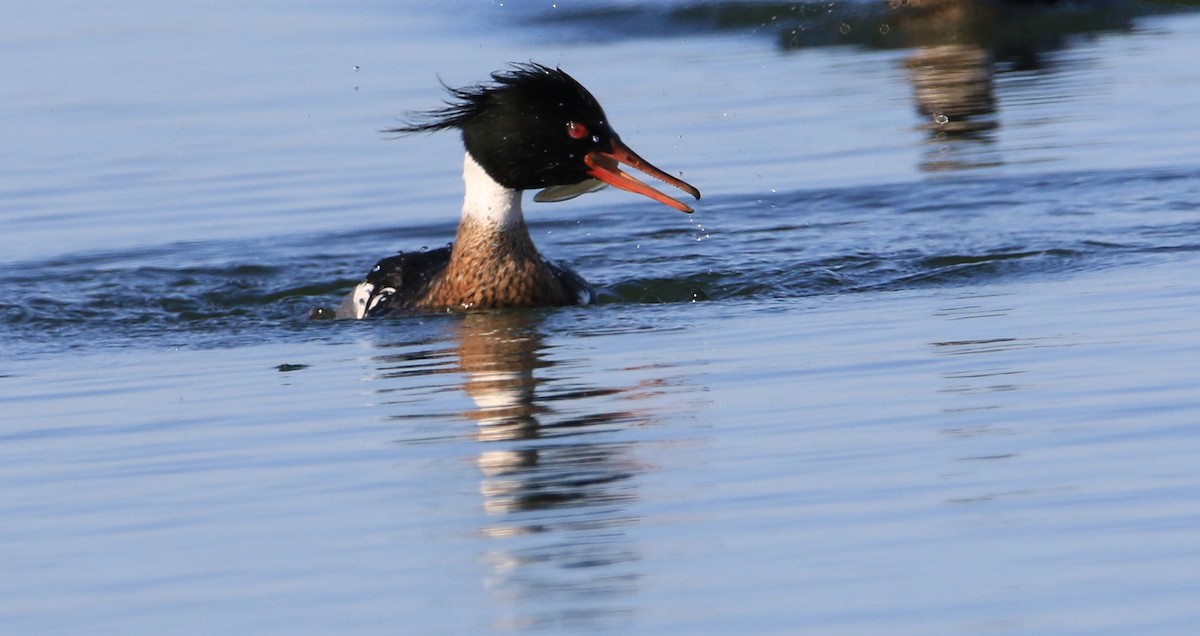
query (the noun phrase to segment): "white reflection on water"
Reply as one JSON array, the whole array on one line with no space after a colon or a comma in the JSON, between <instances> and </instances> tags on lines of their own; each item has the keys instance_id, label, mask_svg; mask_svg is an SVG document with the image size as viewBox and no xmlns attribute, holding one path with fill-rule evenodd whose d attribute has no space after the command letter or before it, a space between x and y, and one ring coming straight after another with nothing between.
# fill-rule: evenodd
<instances>
[{"instance_id":1,"label":"white reflection on water","mask_svg":"<svg viewBox=\"0 0 1200 636\"><path fill-rule=\"evenodd\" d=\"M679 370L668 366L617 370L624 384L605 386L583 374L584 361L565 359L547 343L541 325L543 313L524 311L498 311L454 317L452 347L425 358L426 372L462 374L461 390L470 400L472 409L444 414L447 427L464 420L475 423L473 442L455 436L474 451L483 510L478 535L490 543L482 549L483 585L495 600L496 626L509 629L554 625L583 626L607 625L632 613L641 573L641 550L626 530L640 521L628 507L639 498L636 478L651 467L637 457L637 445L627 433L655 425L655 412L663 407L663 398L680 387ZM377 356L382 392L389 392L388 379L421 374L421 367L408 364L411 354Z\"/></svg>"}]
</instances>

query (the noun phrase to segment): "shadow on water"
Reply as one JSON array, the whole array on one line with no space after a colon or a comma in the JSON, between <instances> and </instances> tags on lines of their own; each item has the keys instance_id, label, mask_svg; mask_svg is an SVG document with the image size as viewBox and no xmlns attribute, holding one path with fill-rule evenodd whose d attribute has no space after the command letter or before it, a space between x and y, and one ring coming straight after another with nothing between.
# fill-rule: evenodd
<instances>
[{"instance_id":1,"label":"shadow on water","mask_svg":"<svg viewBox=\"0 0 1200 636\"><path fill-rule=\"evenodd\" d=\"M463 421L474 422L474 432L457 438L473 446L483 513L479 534L483 539L484 587L495 597L501 628L604 625L628 613L640 579L638 548L622 529L639 522L628 506L638 498L636 476L647 469L637 458L628 430L653 425L655 400L668 390L668 382L652 374L632 386L595 386L593 378L572 377L570 360L559 359L539 327L545 313L529 311L495 311L451 317L452 336L435 350L401 343L380 348L404 350L375 356L377 390L396 411L395 418L409 429L429 425L454 429ZM448 373L462 375L461 390L473 406L464 412L414 414L403 392L413 390L415 376ZM427 443L432 437L418 432L416 442Z\"/></svg>"}]
</instances>

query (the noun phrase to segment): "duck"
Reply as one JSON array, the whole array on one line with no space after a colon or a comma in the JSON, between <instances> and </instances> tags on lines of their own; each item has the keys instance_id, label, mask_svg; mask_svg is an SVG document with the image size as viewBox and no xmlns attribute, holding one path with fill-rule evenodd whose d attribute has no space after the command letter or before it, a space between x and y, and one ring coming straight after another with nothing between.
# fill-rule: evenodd
<instances>
[{"instance_id":1,"label":"duck","mask_svg":"<svg viewBox=\"0 0 1200 636\"><path fill-rule=\"evenodd\" d=\"M596 98L580 83L561 69L530 62L492 73L490 81L462 88L449 88L444 108L415 114L401 126L384 131L398 136L458 129L465 149L463 176L465 190L460 220L452 244L438 249L403 252L379 260L341 302L333 317L360 319L397 313L478 311L514 307L566 306L596 302L595 289L573 269L541 256L531 237L521 209L524 191L538 190L534 202L562 201L609 186L644 196L681 212L691 213L693 208L619 169L625 165L700 200L698 188L657 168L629 148L616 133Z\"/></svg>"}]
</instances>

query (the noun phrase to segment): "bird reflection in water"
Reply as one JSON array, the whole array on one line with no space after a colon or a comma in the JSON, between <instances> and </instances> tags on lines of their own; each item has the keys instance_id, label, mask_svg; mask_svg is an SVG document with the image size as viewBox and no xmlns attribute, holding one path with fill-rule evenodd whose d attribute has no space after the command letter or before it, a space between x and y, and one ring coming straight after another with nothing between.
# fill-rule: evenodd
<instances>
[{"instance_id":1,"label":"bird reflection in water","mask_svg":"<svg viewBox=\"0 0 1200 636\"><path fill-rule=\"evenodd\" d=\"M779 25L779 44L786 51L833 45L851 45L874 49L909 49L904 61L913 89L915 107L922 120L918 127L927 132L927 154L920 167L927 171L957 170L993 166L1003 162L994 141L1002 122L998 106L1007 84L996 79L1007 73L1025 73L1036 81L1053 73L1057 58L1049 53L1071 47L1081 36L1103 32L1122 32L1130 30L1136 17L1159 10L1153 4L1111 0L1092 2L1069 2L1053 0L877 0L836 4L807 2L764 6L771 15L770 24ZM747 26L767 24L755 13L738 23L731 7L721 20ZM1022 100L1058 101L1062 97L1041 93L1022 94Z\"/></svg>"},{"instance_id":2,"label":"bird reflection in water","mask_svg":"<svg viewBox=\"0 0 1200 636\"><path fill-rule=\"evenodd\" d=\"M926 171L956 170L992 166L1003 162L993 147L993 131L1000 126L996 97L998 72L1043 72L1048 66L1045 53L1068 46L1070 36L1081 33L1128 28L1130 15L1115 6L1061 6L1053 0L885 0L898 42L913 50L904 62L912 82L916 111L924 118L920 127L929 133L929 151L921 166Z\"/></svg>"},{"instance_id":3,"label":"bird reflection in water","mask_svg":"<svg viewBox=\"0 0 1200 636\"><path fill-rule=\"evenodd\" d=\"M923 120L919 127L928 132L929 151L920 167L928 172L983 167L1001 163L1000 159L986 152L986 147L994 141L990 133L999 126L995 93L995 68L993 52L985 43L984 25L995 24L994 3L969 0L888 0L888 5L894 12L899 32L913 49L904 62L912 84L916 110Z\"/></svg>"},{"instance_id":4,"label":"bird reflection in water","mask_svg":"<svg viewBox=\"0 0 1200 636\"><path fill-rule=\"evenodd\" d=\"M987 151L994 138L988 133L998 127L992 59L990 53L979 46L967 44L943 44L917 48L904 62L910 73L917 110L924 120L920 127L929 133L929 149L920 167L926 171L939 171L986 167L1002 163L998 156ZM965 145L960 142L976 142L972 145Z\"/></svg>"},{"instance_id":5,"label":"bird reflection in water","mask_svg":"<svg viewBox=\"0 0 1200 636\"><path fill-rule=\"evenodd\" d=\"M476 437L487 446L477 457L485 512L490 521L481 528L482 535L497 542L484 553L490 572L486 584L509 613L501 622L508 628L550 624L601 625L626 612L621 602L637 589L639 553L619 528L638 521L626 505L637 497L633 478L643 470L634 457L632 442L620 441L622 430L652 421L648 409L629 408L663 392L655 380L620 388L589 388L581 378L570 378L553 358L537 326L538 313L520 310L466 314L457 323L458 363L465 377L463 388L476 407L465 414L477 424Z\"/></svg>"}]
</instances>

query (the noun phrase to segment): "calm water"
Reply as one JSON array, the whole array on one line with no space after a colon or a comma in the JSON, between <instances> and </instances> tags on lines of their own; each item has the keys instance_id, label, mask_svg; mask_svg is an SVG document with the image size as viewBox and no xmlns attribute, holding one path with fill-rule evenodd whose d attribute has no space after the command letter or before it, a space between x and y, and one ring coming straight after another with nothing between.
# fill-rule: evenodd
<instances>
[{"instance_id":1,"label":"calm water","mask_svg":"<svg viewBox=\"0 0 1200 636\"><path fill-rule=\"evenodd\" d=\"M1200 69L1194 63L1200 14L1164 6L1116 3L990 15L953 24L888 13L874 4L559 3L448 3L429 9L374 3L258 3L251 8L53 3L12 11L0 28L0 129L8 152L0 154L0 631L7 633L434 633L1193 634L1200 628L1200 326ZM304 320L309 307L332 304L382 254L448 242L459 207L461 149L453 134L390 140L378 133L406 111L437 106L443 81L462 86L513 60L559 64L593 89L627 143L650 160L696 184L706 195L691 218L619 191L526 208L537 242L602 288L599 306L354 322Z\"/></svg>"}]
</instances>

